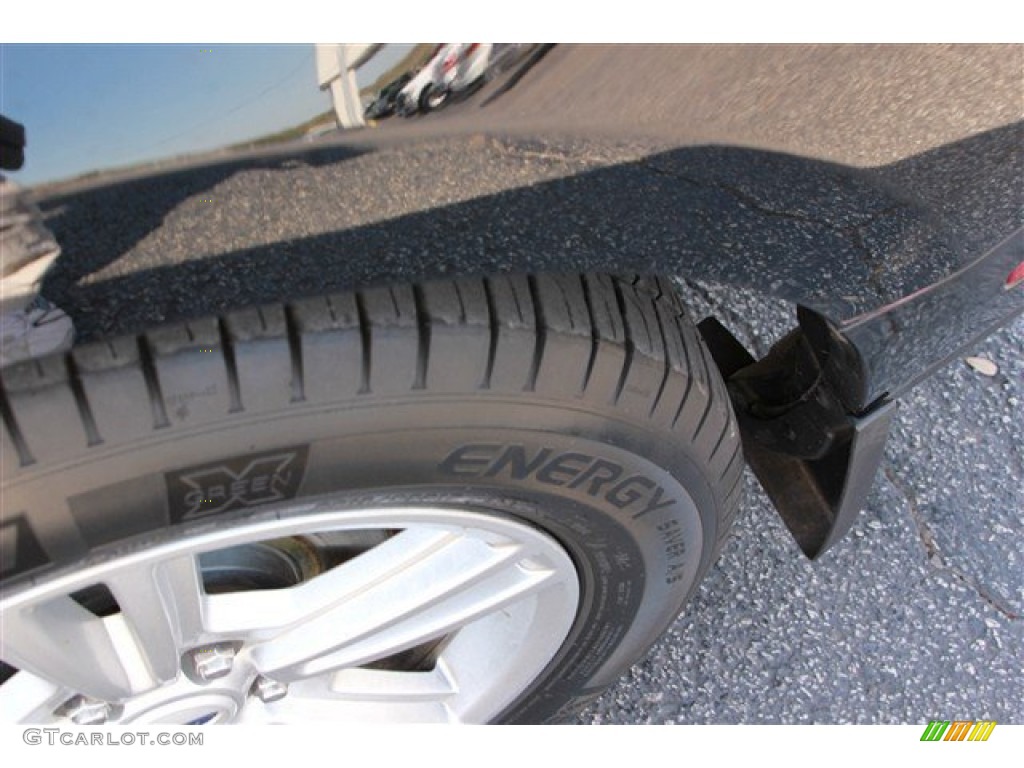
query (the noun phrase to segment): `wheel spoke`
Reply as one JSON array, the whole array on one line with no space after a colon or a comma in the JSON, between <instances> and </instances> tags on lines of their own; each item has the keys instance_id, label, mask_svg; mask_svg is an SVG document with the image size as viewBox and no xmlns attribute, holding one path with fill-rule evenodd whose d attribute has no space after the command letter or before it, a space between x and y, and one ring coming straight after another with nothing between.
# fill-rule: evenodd
<instances>
[{"instance_id":1,"label":"wheel spoke","mask_svg":"<svg viewBox=\"0 0 1024 768\"><path fill-rule=\"evenodd\" d=\"M130 630L144 656L146 665L155 683L163 683L175 679L180 669L181 654L187 648L199 642L203 631L203 603L205 599L196 558L192 556L184 556L175 559L120 572L106 582L121 608L121 617Z\"/></svg>"},{"instance_id":2,"label":"wheel spoke","mask_svg":"<svg viewBox=\"0 0 1024 768\"><path fill-rule=\"evenodd\" d=\"M132 649L125 649L123 642L116 642L109 630L108 620L98 617L68 597L59 597L39 605L12 609L4 613L3 628L3 650L5 662L73 692L108 701L117 701L132 695L137 681L137 665L132 657Z\"/></svg>"},{"instance_id":3,"label":"wheel spoke","mask_svg":"<svg viewBox=\"0 0 1024 768\"><path fill-rule=\"evenodd\" d=\"M320 676L299 681L291 685L286 707L274 704L264 707L248 707L239 722L260 723L274 722L282 716L292 722L313 722L321 720L332 722L388 722L443 723L457 720L450 705L457 697L459 692L446 666L439 663L433 670L418 672L360 669L346 669L329 676Z\"/></svg>"},{"instance_id":4,"label":"wheel spoke","mask_svg":"<svg viewBox=\"0 0 1024 768\"><path fill-rule=\"evenodd\" d=\"M219 635L261 634L270 630L270 637L278 631L304 622L336 605L344 603L371 585L385 580L405 563L424 558L453 538L451 533L434 529L406 530L348 562L327 572L304 584L289 589L272 591L253 591L208 596L206 610L206 627Z\"/></svg>"},{"instance_id":5,"label":"wheel spoke","mask_svg":"<svg viewBox=\"0 0 1024 768\"><path fill-rule=\"evenodd\" d=\"M289 697L286 705L272 704L264 706L247 706L234 721L241 725L260 725L280 723L300 723L304 725L317 724L335 726L340 722L350 724L393 724L397 723L436 724L454 723L459 721L441 701L369 702L361 700L348 701L340 699L325 700L321 697Z\"/></svg>"},{"instance_id":6,"label":"wheel spoke","mask_svg":"<svg viewBox=\"0 0 1024 768\"><path fill-rule=\"evenodd\" d=\"M330 677L329 694L331 698L354 701L398 703L429 702L440 702L455 695L458 690L444 665L439 665L429 671L417 672L378 670L357 668L341 670Z\"/></svg>"},{"instance_id":7,"label":"wheel spoke","mask_svg":"<svg viewBox=\"0 0 1024 768\"><path fill-rule=\"evenodd\" d=\"M550 576L550 570L519 567L525 553L517 545L491 545L477 538L447 533L424 551L421 533L408 542L399 541L407 534L402 534L378 549L391 545L391 567L371 580L352 579L351 589L331 599L271 640L253 649L253 661L263 673L280 680L295 680L338 668L359 666L440 637L539 589ZM302 588L320 589L319 578Z\"/></svg>"},{"instance_id":8,"label":"wheel spoke","mask_svg":"<svg viewBox=\"0 0 1024 768\"><path fill-rule=\"evenodd\" d=\"M121 611L105 617L98 616L68 596L56 598L38 606L12 609L4 615L4 655L7 663L31 672L70 691L109 701L116 701L151 689L178 677L182 649L199 638L202 628L202 594L195 556L185 556L164 562L127 568L109 574L102 580L116 600Z\"/></svg>"},{"instance_id":9,"label":"wheel spoke","mask_svg":"<svg viewBox=\"0 0 1024 768\"><path fill-rule=\"evenodd\" d=\"M5 724L49 722L56 719L53 712L68 698L62 689L54 684L28 672L21 672L6 680L0 688L0 721Z\"/></svg>"}]
</instances>

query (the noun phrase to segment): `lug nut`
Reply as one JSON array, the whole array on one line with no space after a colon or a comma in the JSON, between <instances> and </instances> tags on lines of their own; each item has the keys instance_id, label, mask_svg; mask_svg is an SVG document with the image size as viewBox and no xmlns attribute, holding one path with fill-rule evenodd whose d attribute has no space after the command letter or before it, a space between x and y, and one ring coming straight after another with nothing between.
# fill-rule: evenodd
<instances>
[{"instance_id":1,"label":"lug nut","mask_svg":"<svg viewBox=\"0 0 1024 768\"><path fill-rule=\"evenodd\" d=\"M251 693L265 703L271 703L282 699L288 693L288 688L286 684L262 676L257 678L252 687Z\"/></svg>"},{"instance_id":2,"label":"lug nut","mask_svg":"<svg viewBox=\"0 0 1024 768\"><path fill-rule=\"evenodd\" d=\"M111 712L110 706L106 702L85 697L77 694L58 711L76 724L85 726L94 725L101 725L107 722Z\"/></svg>"},{"instance_id":3,"label":"lug nut","mask_svg":"<svg viewBox=\"0 0 1024 768\"><path fill-rule=\"evenodd\" d=\"M234 645L226 643L197 648L190 653L190 660L194 676L203 683L227 676L232 670L235 657L237 652Z\"/></svg>"}]
</instances>

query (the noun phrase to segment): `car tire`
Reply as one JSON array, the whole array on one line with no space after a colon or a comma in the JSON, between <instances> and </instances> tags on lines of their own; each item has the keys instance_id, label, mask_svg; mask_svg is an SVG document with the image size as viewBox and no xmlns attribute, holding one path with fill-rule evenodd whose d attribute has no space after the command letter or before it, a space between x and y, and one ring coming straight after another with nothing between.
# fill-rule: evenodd
<instances>
[{"instance_id":1,"label":"car tire","mask_svg":"<svg viewBox=\"0 0 1024 768\"><path fill-rule=\"evenodd\" d=\"M0 692L0 713L13 722L281 722L327 720L546 722L570 718L642 657L680 612L725 540L741 494L743 461L730 399L701 338L665 281L593 275L491 277L372 289L245 311L78 347L67 355L19 364L3 371L2 655L6 670Z\"/></svg>"},{"instance_id":2,"label":"car tire","mask_svg":"<svg viewBox=\"0 0 1024 768\"><path fill-rule=\"evenodd\" d=\"M447 89L438 87L434 84L430 84L424 88L420 95L418 103L419 112L425 114L440 108L447 102L450 94Z\"/></svg>"}]
</instances>

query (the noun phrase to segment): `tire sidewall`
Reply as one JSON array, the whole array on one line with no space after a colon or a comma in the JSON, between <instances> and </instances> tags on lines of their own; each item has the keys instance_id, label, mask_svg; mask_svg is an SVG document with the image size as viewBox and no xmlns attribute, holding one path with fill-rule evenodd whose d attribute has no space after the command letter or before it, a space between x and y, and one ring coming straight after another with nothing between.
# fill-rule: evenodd
<instances>
[{"instance_id":1,"label":"tire sidewall","mask_svg":"<svg viewBox=\"0 0 1024 768\"><path fill-rule=\"evenodd\" d=\"M287 418L236 419L215 429L142 442L47 475L61 479L74 521L103 519L102 532L79 530L93 551L122 550L134 541L189 534L213 526L232 525L252 515L272 514L298 499L344 508L437 504L491 513L527 522L557 539L573 559L580 577L581 601L577 617L561 650L528 690L498 718L506 722L537 722L568 717L615 680L661 635L689 598L709 564L717 534L717 500L697 461L655 428L643 428L608 411L581 404L567 410L565 403L526 402L522 397L494 396L467 400L423 395L416 397L290 414ZM221 469L236 476L270 457L294 455L287 482L276 487L291 498L271 500L241 497L231 504L189 514L172 486L178 479ZM139 522L139 514L163 504L163 521ZM33 483L25 483L25 498L41 498ZM62 568L75 561L71 557L56 565ZM117 531L133 533L119 539Z\"/></svg>"}]
</instances>

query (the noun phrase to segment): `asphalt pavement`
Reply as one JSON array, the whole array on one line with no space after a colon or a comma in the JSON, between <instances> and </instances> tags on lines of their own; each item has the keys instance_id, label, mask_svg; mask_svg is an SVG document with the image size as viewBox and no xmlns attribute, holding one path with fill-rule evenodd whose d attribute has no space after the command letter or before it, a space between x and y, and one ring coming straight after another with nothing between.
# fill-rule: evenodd
<instances>
[{"instance_id":1,"label":"asphalt pavement","mask_svg":"<svg viewBox=\"0 0 1024 768\"><path fill-rule=\"evenodd\" d=\"M872 494L847 538L813 564L802 555L750 472L734 533L693 602L644 661L578 719L585 723L925 723L933 719L992 719L1004 724L1024 722L1022 688L1024 573L1024 441L1024 319L1018 321L973 350L996 363L999 373L989 379L959 360L914 390L901 405ZM684 290L690 306L732 321L746 342L762 347L788 329L789 310L752 293L699 285Z\"/></svg>"},{"instance_id":2,"label":"asphalt pavement","mask_svg":"<svg viewBox=\"0 0 1024 768\"><path fill-rule=\"evenodd\" d=\"M1024 588L1024 321L1019 320L973 350L995 362L998 372L989 378L959 360L905 397L886 450L886 460L865 509L848 537L817 563L804 559L752 476L732 537L695 598L667 635L629 675L578 717L584 723L923 723L936 718L1023 722ZM345 288L358 283L493 270L514 271L518 263L569 269L574 254L609 270L663 263L672 212L654 204L634 214L627 230L595 215L597 201L639 189L653 201L668 200L673 179L653 173L649 160L676 151L684 139L605 121L591 137L534 138L531 113L499 136L486 123L541 86L543 75L579 65L556 47L517 86L495 101L489 118L465 118L488 93L450 113L385 126L371 135L321 139L315 145L202 164L163 174L47 191L42 206L65 251L43 293L71 313L84 340L143 329L157 323ZM750 288L723 287L710 267L680 287L696 318L715 313L760 352L794 325L793 307ZM879 147L864 163L888 163L893 153ZM937 129L935 141L954 140Z\"/></svg>"}]
</instances>

